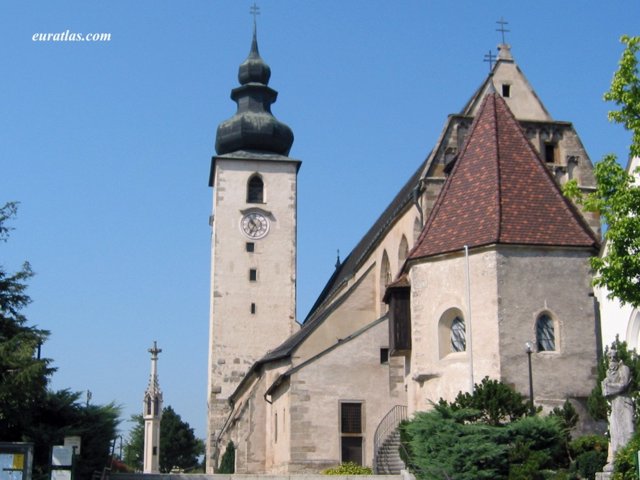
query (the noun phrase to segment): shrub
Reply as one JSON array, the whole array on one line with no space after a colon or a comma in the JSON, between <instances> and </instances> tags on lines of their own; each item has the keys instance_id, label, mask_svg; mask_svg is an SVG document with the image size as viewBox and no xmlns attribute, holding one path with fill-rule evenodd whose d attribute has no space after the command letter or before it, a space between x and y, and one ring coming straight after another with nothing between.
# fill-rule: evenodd
<instances>
[{"instance_id":1,"label":"shrub","mask_svg":"<svg viewBox=\"0 0 640 480\"><path fill-rule=\"evenodd\" d=\"M637 453L640 448L640 432L637 431L625 447L618 450L614 460L614 471L613 480L637 480L637 468L636 463Z\"/></svg>"},{"instance_id":2,"label":"shrub","mask_svg":"<svg viewBox=\"0 0 640 480\"><path fill-rule=\"evenodd\" d=\"M594 479L597 472L601 472L607 461L607 450L601 451L592 450L583 452L576 457L575 462L575 471L579 474L581 478L590 479Z\"/></svg>"},{"instance_id":3,"label":"shrub","mask_svg":"<svg viewBox=\"0 0 640 480\"><path fill-rule=\"evenodd\" d=\"M460 392L450 405L442 399L439 405L449 405L453 410L468 409L473 409L477 411L477 417L473 420L491 425L501 425L526 416L529 412L529 406L525 397L502 382L484 377L480 384L475 385L473 393Z\"/></svg>"},{"instance_id":4,"label":"shrub","mask_svg":"<svg viewBox=\"0 0 640 480\"><path fill-rule=\"evenodd\" d=\"M338 466L326 469L320 472L325 475L372 475L373 473L372 468L359 465L354 462L347 462L341 464Z\"/></svg>"},{"instance_id":5,"label":"shrub","mask_svg":"<svg viewBox=\"0 0 640 480\"><path fill-rule=\"evenodd\" d=\"M232 441L229 441L226 448L225 452L222 457L219 468L217 473L226 474L231 474L235 473L235 446Z\"/></svg>"},{"instance_id":6,"label":"shrub","mask_svg":"<svg viewBox=\"0 0 640 480\"><path fill-rule=\"evenodd\" d=\"M605 436L592 434L593 435L585 435L570 442L570 449L572 456L576 457L583 453L590 451L595 451L599 452L604 451L606 455L608 448L608 441Z\"/></svg>"}]
</instances>

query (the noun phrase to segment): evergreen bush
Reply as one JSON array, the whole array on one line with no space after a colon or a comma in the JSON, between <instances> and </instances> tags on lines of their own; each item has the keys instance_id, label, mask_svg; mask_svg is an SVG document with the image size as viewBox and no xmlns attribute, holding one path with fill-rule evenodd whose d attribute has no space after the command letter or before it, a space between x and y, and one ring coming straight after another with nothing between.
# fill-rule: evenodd
<instances>
[{"instance_id":1,"label":"evergreen bush","mask_svg":"<svg viewBox=\"0 0 640 480\"><path fill-rule=\"evenodd\" d=\"M233 442L229 441L226 448L225 452L222 457L219 468L217 473L224 474L235 474L235 446Z\"/></svg>"},{"instance_id":2,"label":"evergreen bush","mask_svg":"<svg viewBox=\"0 0 640 480\"><path fill-rule=\"evenodd\" d=\"M373 473L372 468L359 465L354 462L347 462L341 464L338 466L326 469L320 472L325 475L372 475Z\"/></svg>"}]
</instances>

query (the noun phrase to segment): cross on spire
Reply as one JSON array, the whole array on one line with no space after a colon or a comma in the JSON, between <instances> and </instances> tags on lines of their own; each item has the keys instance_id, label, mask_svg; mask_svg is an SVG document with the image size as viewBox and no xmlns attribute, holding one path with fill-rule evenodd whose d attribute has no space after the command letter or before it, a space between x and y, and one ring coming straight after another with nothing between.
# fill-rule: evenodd
<instances>
[{"instance_id":1,"label":"cross on spire","mask_svg":"<svg viewBox=\"0 0 640 480\"><path fill-rule=\"evenodd\" d=\"M157 343L155 340L153 343L153 347L149 349L148 350L149 354L150 352L152 356L152 360L157 360L158 356L158 354L162 352L162 349L160 349L157 347Z\"/></svg>"},{"instance_id":2,"label":"cross on spire","mask_svg":"<svg viewBox=\"0 0 640 480\"><path fill-rule=\"evenodd\" d=\"M510 32L510 30L505 28L505 25L508 25L509 22L505 21L502 16L499 21L495 22L501 26L495 30L501 32L502 42L502 44L506 44L505 39L505 33Z\"/></svg>"},{"instance_id":3,"label":"cross on spire","mask_svg":"<svg viewBox=\"0 0 640 480\"><path fill-rule=\"evenodd\" d=\"M257 14L258 16L260 13L260 6L259 8L255 2L254 2L252 6L250 8L250 14L253 15L254 19L254 26L255 26L257 18Z\"/></svg>"},{"instance_id":4,"label":"cross on spire","mask_svg":"<svg viewBox=\"0 0 640 480\"><path fill-rule=\"evenodd\" d=\"M496 58L496 57L490 49L489 52L489 53L484 55L484 62L488 62L489 64L489 70L491 71L493 67L493 64Z\"/></svg>"}]
</instances>

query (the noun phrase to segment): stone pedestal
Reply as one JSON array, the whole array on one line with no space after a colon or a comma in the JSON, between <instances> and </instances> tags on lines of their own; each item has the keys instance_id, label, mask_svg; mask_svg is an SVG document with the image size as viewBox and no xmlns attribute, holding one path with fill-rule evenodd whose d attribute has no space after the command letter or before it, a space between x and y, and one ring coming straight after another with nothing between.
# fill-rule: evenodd
<instances>
[{"instance_id":1,"label":"stone pedestal","mask_svg":"<svg viewBox=\"0 0 640 480\"><path fill-rule=\"evenodd\" d=\"M612 472L600 472L595 474L595 480L610 480L612 477Z\"/></svg>"}]
</instances>

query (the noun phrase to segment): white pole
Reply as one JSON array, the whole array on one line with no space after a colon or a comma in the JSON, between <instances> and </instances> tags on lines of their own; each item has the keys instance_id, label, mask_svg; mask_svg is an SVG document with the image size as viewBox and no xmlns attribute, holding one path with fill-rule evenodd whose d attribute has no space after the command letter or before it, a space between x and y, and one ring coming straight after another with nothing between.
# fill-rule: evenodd
<instances>
[{"instance_id":1,"label":"white pole","mask_svg":"<svg viewBox=\"0 0 640 480\"><path fill-rule=\"evenodd\" d=\"M465 322L466 330L466 347L468 356L470 387L469 392L473 393L475 384L474 379L473 361L472 338L472 325L471 304L470 281L469 256L469 250L467 245L464 245L465 259L466 292L467 318Z\"/></svg>"}]
</instances>

